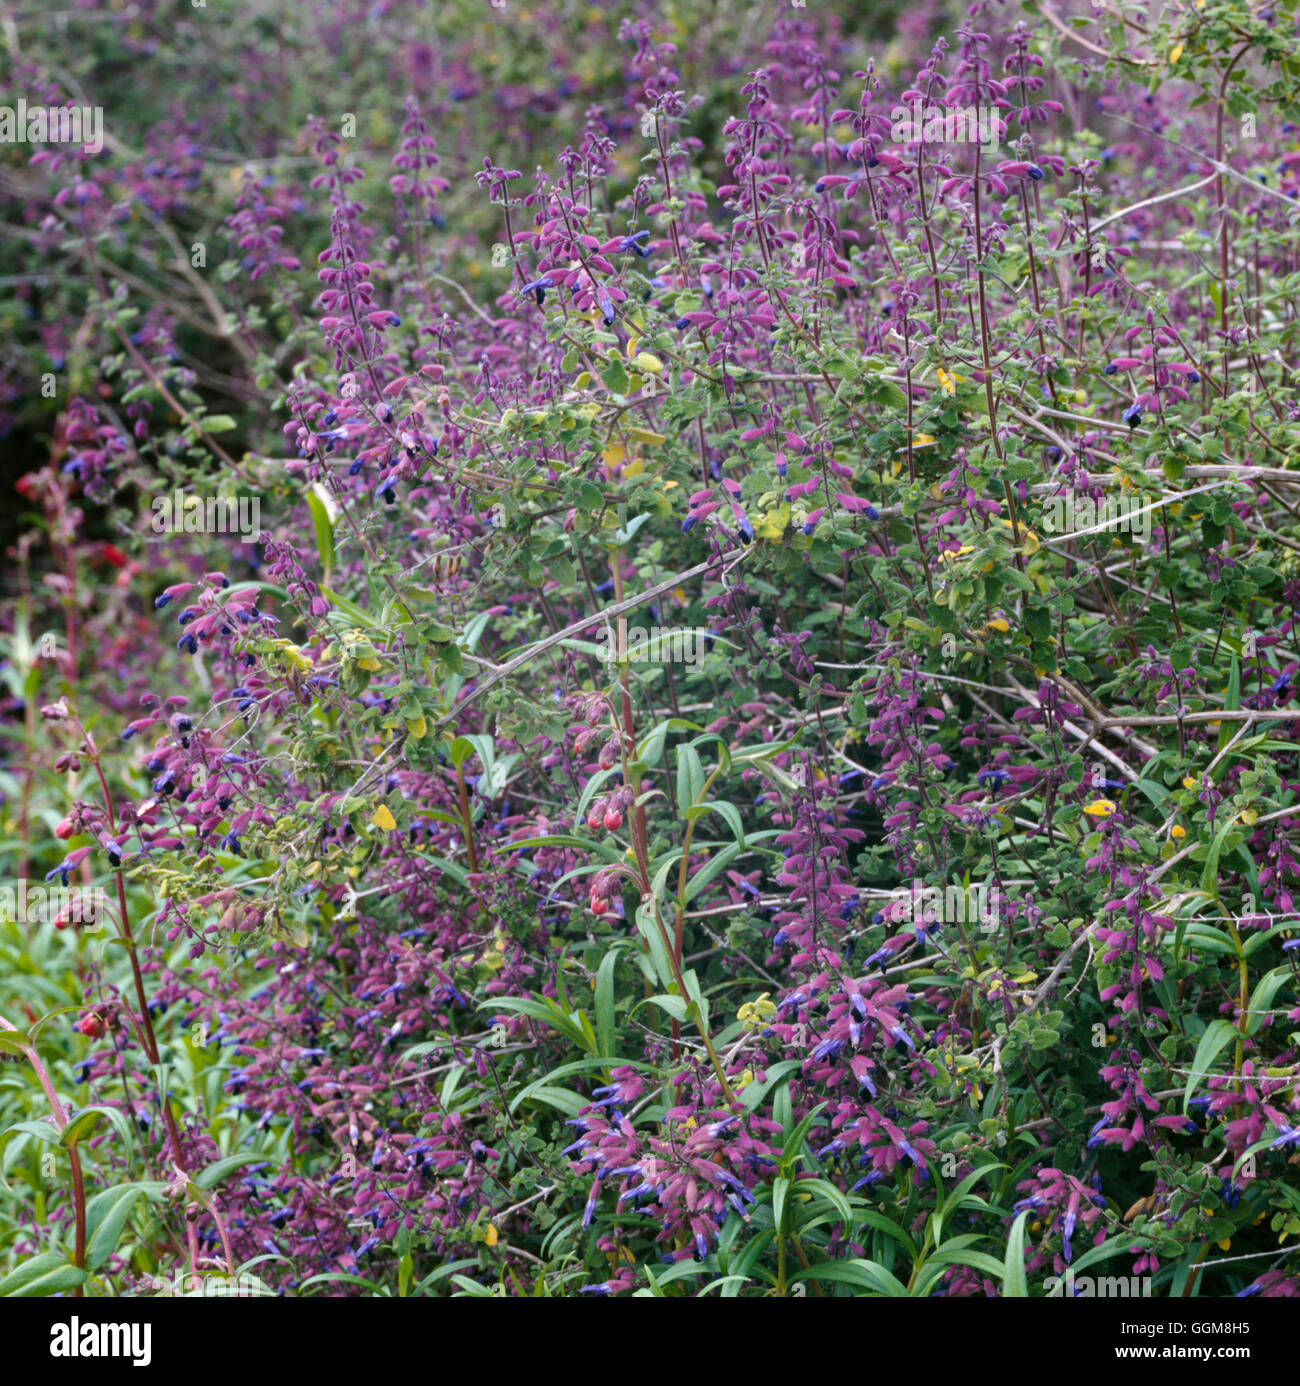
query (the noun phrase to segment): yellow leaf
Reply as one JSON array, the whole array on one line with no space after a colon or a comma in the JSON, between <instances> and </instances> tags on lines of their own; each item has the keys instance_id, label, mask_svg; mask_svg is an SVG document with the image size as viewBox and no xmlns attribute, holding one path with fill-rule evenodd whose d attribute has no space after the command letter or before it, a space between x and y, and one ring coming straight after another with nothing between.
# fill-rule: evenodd
<instances>
[{"instance_id":1,"label":"yellow leaf","mask_svg":"<svg viewBox=\"0 0 1300 1386\"><path fill-rule=\"evenodd\" d=\"M1178 841L1186 836L1186 830L1180 825L1176 825L1171 828L1170 836Z\"/></svg>"},{"instance_id":2,"label":"yellow leaf","mask_svg":"<svg viewBox=\"0 0 1300 1386\"><path fill-rule=\"evenodd\" d=\"M376 657L371 656L356 661L357 667L370 672L376 672L380 670L381 666L380 662Z\"/></svg>"},{"instance_id":3,"label":"yellow leaf","mask_svg":"<svg viewBox=\"0 0 1300 1386\"><path fill-rule=\"evenodd\" d=\"M636 457L629 462L623 469L622 474L624 478L632 478L642 473L645 469L645 465L642 458Z\"/></svg>"},{"instance_id":4,"label":"yellow leaf","mask_svg":"<svg viewBox=\"0 0 1300 1386\"><path fill-rule=\"evenodd\" d=\"M408 731L412 738L418 740L423 738L428 733L427 721L422 713L419 718L415 720L407 719L406 724Z\"/></svg>"},{"instance_id":5,"label":"yellow leaf","mask_svg":"<svg viewBox=\"0 0 1300 1386\"><path fill-rule=\"evenodd\" d=\"M666 440L666 436L648 429L636 426L630 426L626 429L627 435L637 441L651 445L656 445L662 443Z\"/></svg>"},{"instance_id":6,"label":"yellow leaf","mask_svg":"<svg viewBox=\"0 0 1300 1386\"><path fill-rule=\"evenodd\" d=\"M396 827L396 823L392 814L386 805L381 803L370 820L373 825L385 831L393 831Z\"/></svg>"},{"instance_id":7,"label":"yellow leaf","mask_svg":"<svg viewBox=\"0 0 1300 1386\"><path fill-rule=\"evenodd\" d=\"M625 449L620 445L616 444L602 450L602 459L607 467L613 467L617 466L626 460L627 455Z\"/></svg>"},{"instance_id":8,"label":"yellow leaf","mask_svg":"<svg viewBox=\"0 0 1300 1386\"><path fill-rule=\"evenodd\" d=\"M1183 54L1185 44L1179 43L1170 51L1168 60L1171 65L1176 65Z\"/></svg>"},{"instance_id":9,"label":"yellow leaf","mask_svg":"<svg viewBox=\"0 0 1300 1386\"><path fill-rule=\"evenodd\" d=\"M1116 811L1116 805L1108 799L1098 799L1084 807L1084 812L1091 816L1103 818L1111 816Z\"/></svg>"},{"instance_id":10,"label":"yellow leaf","mask_svg":"<svg viewBox=\"0 0 1300 1386\"><path fill-rule=\"evenodd\" d=\"M767 510L755 526L755 533L758 538L778 540L782 537L789 522L791 511L790 503L783 503L778 506Z\"/></svg>"},{"instance_id":11,"label":"yellow leaf","mask_svg":"<svg viewBox=\"0 0 1300 1386\"><path fill-rule=\"evenodd\" d=\"M1003 618L995 618L989 621L987 628L1002 633L1007 633L1010 629L1009 623Z\"/></svg>"},{"instance_id":12,"label":"yellow leaf","mask_svg":"<svg viewBox=\"0 0 1300 1386\"><path fill-rule=\"evenodd\" d=\"M486 1230L485 1237L485 1242L488 1247L494 1247L498 1244L499 1238L498 1230L494 1224L489 1223Z\"/></svg>"},{"instance_id":13,"label":"yellow leaf","mask_svg":"<svg viewBox=\"0 0 1300 1386\"><path fill-rule=\"evenodd\" d=\"M664 368L662 362L655 356L649 353L641 352L631 359L631 364L634 369L644 374L657 375L661 374Z\"/></svg>"}]
</instances>

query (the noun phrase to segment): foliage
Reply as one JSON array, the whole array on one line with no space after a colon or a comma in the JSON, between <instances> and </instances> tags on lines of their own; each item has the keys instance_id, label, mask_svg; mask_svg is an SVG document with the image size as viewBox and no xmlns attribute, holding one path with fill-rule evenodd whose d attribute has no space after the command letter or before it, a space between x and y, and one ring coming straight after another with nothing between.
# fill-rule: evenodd
<instances>
[{"instance_id":1,"label":"foliage","mask_svg":"<svg viewBox=\"0 0 1300 1386\"><path fill-rule=\"evenodd\" d=\"M20 463L5 613L0 955L0 1294L141 1294L182 1270L301 1295L1036 1296L1067 1269L1152 1277L1156 1295L1295 1295L1300 1288L1296 709L1297 522L1295 5L1211 0L1165 12L919 4L849 24L828 6L391 3L73 12L58 35L20 9L7 35L8 84L33 104L104 103L104 151L6 144L1 424ZM980 145L942 117L981 111Z\"/></svg>"}]
</instances>

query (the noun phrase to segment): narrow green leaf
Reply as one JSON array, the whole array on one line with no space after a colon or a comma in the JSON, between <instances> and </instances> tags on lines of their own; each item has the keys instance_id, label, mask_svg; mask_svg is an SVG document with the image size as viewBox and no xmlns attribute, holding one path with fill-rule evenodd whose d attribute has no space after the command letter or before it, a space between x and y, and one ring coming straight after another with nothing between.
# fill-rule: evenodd
<instances>
[{"instance_id":1,"label":"narrow green leaf","mask_svg":"<svg viewBox=\"0 0 1300 1386\"><path fill-rule=\"evenodd\" d=\"M1183 1106L1186 1114L1191 1097L1202 1080L1210 1076L1210 1067L1223 1048L1233 1039L1237 1032L1227 1020L1215 1019L1207 1028L1201 1038L1194 1056L1189 1077L1185 1086Z\"/></svg>"},{"instance_id":2,"label":"narrow green leaf","mask_svg":"<svg viewBox=\"0 0 1300 1386\"><path fill-rule=\"evenodd\" d=\"M144 1190L134 1184L127 1184L106 1190L91 1199L86 1208L86 1233L87 1237L86 1266L91 1273L104 1265L113 1253L136 1204L144 1195Z\"/></svg>"},{"instance_id":3,"label":"narrow green leaf","mask_svg":"<svg viewBox=\"0 0 1300 1386\"><path fill-rule=\"evenodd\" d=\"M69 1291L84 1283L87 1278L87 1272L72 1265L64 1255L51 1252L39 1254L24 1261L0 1282L0 1297L43 1297Z\"/></svg>"},{"instance_id":4,"label":"narrow green leaf","mask_svg":"<svg viewBox=\"0 0 1300 1386\"><path fill-rule=\"evenodd\" d=\"M1024 1264L1025 1226L1030 1210L1024 1210L1015 1218L1008 1239L1002 1278L1003 1297L1028 1298L1028 1287Z\"/></svg>"}]
</instances>

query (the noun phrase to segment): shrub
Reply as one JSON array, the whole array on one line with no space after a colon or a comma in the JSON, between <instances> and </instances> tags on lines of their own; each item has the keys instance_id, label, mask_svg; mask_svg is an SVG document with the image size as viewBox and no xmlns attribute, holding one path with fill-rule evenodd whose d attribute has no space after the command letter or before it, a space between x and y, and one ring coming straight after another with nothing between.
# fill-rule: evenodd
<instances>
[{"instance_id":1,"label":"shrub","mask_svg":"<svg viewBox=\"0 0 1300 1386\"><path fill-rule=\"evenodd\" d=\"M104 101L105 146L7 149L5 427L22 466L4 640L8 918L0 927L1 1172L0 1293L145 1294L188 1271L298 1294L1045 1295L1069 1276L1144 1277L1156 1295L1295 1295L1300 1225L1296 877L1297 408L1293 396L1297 170L1294 9L1217 0L1150 22L1101 16L1074 28L1050 7L913 8L873 29L820 10L606 6L463 4L244 8L238 17L75 14L55 51L12 68L30 106Z\"/></svg>"}]
</instances>

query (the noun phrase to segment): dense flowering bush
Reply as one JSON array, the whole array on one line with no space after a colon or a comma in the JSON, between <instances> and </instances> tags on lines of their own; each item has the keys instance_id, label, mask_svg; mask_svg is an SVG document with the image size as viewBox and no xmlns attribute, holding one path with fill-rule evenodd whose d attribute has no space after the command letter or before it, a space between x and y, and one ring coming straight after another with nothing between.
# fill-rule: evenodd
<instances>
[{"instance_id":1,"label":"dense flowering bush","mask_svg":"<svg viewBox=\"0 0 1300 1386\"><path fill-rule=\"evenodd\" d=\"M59 30L20 6L7 30L7 86L31 107L102 106L103 139L3 146L5 332L0 411L17 499L6 519L0 959L0 1293L152 1294L176 1275L247 1275L286 1295L1037 1296L1071 1273L1147 1277L1156 1297L1300 1294L1299 710L1300 409L1295 393L1300 185L1295 4L1208 0L1167 9L921 2L861 18L852 6L346 2L300 6L70 8Z\"/></svg>"}]
</instances>

